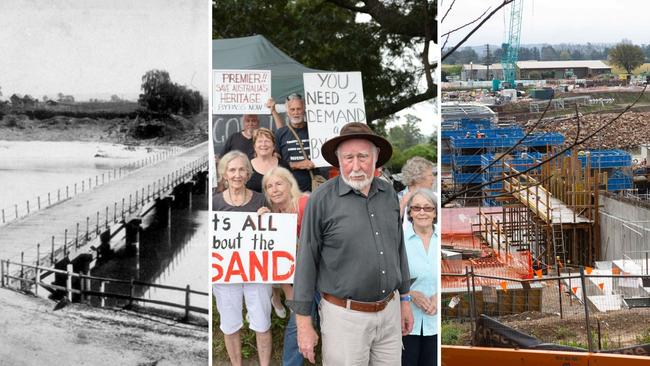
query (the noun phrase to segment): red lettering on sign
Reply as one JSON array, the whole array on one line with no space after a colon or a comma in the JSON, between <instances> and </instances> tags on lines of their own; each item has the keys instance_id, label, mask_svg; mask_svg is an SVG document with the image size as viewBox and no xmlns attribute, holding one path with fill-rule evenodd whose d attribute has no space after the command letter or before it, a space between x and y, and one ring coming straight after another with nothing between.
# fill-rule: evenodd
<instances>
[{"instance_id":1,"label":"red lettering on sign","mask_svg":"<svg viewBox=\"0 0 650 366\"><path fill-rule=\"evenodd\" d=\"M223 260L223 257L219 254L214 252L213 251L212 256L217 261L212 263L212 268L216 270L216 275L212 277L212 282L216 282L220 280L222 278L223 274L223 270L219 263L219 262Z\"/></svg>"},{"instance_id":2,"label":"red lettering on sign","mask_svg":"<svg viewBox=\"0 0 650 366\"><path fill-rule=\"evenodd\" d=\"M250 278L251 282L256 281L256 270L260 274L263 281L268 281L268 252L262 252L262 262L259 261L258 257L254 251L251 250L249 258L249 265Z\"/></svg>"},{"instance_id":3,"label":"red lettering on sign","mask_svg":"<svg viewBox=\"0 0 650 366\"><path fill-rule=\"evenodd\" d=\"M241 276L243 282L248 282L247 276L241 260L239 252L234 251L232 255L230 263L226 272L226 276L224 280L226 283L230 282L231 275L232 276L238 275Z\"/></svg>"},{"instance_id":4,"label":"red lettering on sign","mask_svg":"<svg viewBox=\"0 0 650 366\"><path fill-rule=\"evenodd\" d=\"M272 256L273 258L273 276L272 278L274 282L285 281L293 275L295 268L295 263L294 265L295 260L293 256L289 252L283 251L274 251ZM277 273L279 266L278 262L280 258L286 258L292 263L290 267L288 272L284 274Z\"/></svg>"}]
</instances>

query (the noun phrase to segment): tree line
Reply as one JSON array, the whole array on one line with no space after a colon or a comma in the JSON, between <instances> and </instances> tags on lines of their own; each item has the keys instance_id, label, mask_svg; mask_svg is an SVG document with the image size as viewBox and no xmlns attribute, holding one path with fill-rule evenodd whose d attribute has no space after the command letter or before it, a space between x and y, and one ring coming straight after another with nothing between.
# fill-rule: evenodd
<instances>
[{"instance_id":1,"label":"tree line","mask_svg":"<svg viewBox=\"0 0 650 366\"><path fill-rule=\"evenodd\" d=\"M534 60L545 61L588 60L608 60L611 51L618 45L596 45L589 43L585 44L567 44L520 47L519 56L520 61ZM477 64L497 64L501 62L501 57L504 51L502 46L489 45L489 50L486 46L480 47L465 47L456 51L447 58L444 62L446 64L468 64L471 62ZM638 46L646 60L650 60L650 44ZM620 43L631 44L631 42L625 40Z\"/></svg>"}]
</instances>

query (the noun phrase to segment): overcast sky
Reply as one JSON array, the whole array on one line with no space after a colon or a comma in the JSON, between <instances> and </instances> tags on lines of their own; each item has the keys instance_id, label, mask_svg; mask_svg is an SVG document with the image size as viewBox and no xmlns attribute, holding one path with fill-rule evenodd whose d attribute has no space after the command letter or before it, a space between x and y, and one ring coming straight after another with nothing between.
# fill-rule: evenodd
<instances>
[{"instance_id":1,"label":"overcast sky","mask_svg":"<svg viewBox=\"0 0 650 366\"><path fill-rule=\"evenodd\" d=\"M523 0L523 10L521 36L520 44L530 44L547 43L551 44L568 43L617 43L624 39L628 39L637 44L650 44L650 3L643 1L621 0L614 1L596 0ZM502 0L456 0L448 16L440 26L441 35L480 16L489 7L494 10ZM508 5L505 12L501 10L467 41L464 45L473 46L488 44L500 45L506 36L504 30L510 14ZM469 26L453 35L446 46L454 45L473 27ZM437 12L441 18L454 0L443 0L439 2L441 9ZM441 38L441 45L445 41Z\"/></svg>"},{"instance_id":2,"label":"overcast sky","mask_svg":"<svg viewBox=\"0 0 650 366\"><path fill-rule=\"evenodd\" d=\"M154 68L168 70L173 81L200 91L205 96L208 90L211 13L210 2L205 0L32 0L1 0L0 5L0 91L5 99L14 93L29 94L40 99L43 95L54 96L59 92L73 95L76 99L105 98L113 94L135 98L140 92L141 78L146 71Z\"/></svg>"}]
</instances>

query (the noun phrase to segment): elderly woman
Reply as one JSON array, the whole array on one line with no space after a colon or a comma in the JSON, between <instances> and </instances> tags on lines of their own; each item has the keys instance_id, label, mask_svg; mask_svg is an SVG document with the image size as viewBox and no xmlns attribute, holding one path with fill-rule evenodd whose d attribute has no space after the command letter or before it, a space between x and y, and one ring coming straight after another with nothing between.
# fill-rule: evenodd
<instances>
[{"instance_id":1,"label":"elderly woman","mask_svg":"<svg viewBox=\"0 0 650 366\"><path fill-rule=\"evenodd\" d=\"M437 336L438 332L437 323L437 278L439 270L439 260L437 242L437 234L435 230L437 203L434 193L430 190L421 188L413 191L407 202L408 210L408 220L412 226L412 230L405 232L405 242L411 279L415 279L411 287L410 295L412 299L411 308L414 319L414 324L412 332L403 338L402 366L426 366L434 365L437 359Z\"/></svg>"},{"instance_id":2,"label":"elderly woman","mask_svg":"<svg viewBox=\"0 0 650 366\"><path fill-rule=\"evenodd\" d=\"M259 215L270 212L277 213L297 213L297 238L300 234L302 217L304 209L308 200L308 195L301 193L297 182L290 171L282 167L276 167L267 172L264 176L262 186L268 203L270 208L263 207L258 210ZM303 365L303 358L299 351L296 336L296 329L295 314L292 313L285 329L283 356L283 366ZM287 284L281 284L287 300L292 300L293 296L293 289L291 285Z\"/></svg>"},{"instance_id":3,"label":"elderly woman","mask_svg":"<svg viewBox=\"0 0 650 366\"><path fill-rule=\"evenodd\" d=\"M434 189L434 163L422 157L417 156L408 159L402 168L402 182L407 188L397 194L400 200L400 208L403 216L405 211L408 201L412 192L418 188L422 188L432 190Z\"/></svg>"},{"instance_id":4,"label":"elderly woman","mask_svg":"<svg viewBox=\"0 0 650 366\"><path fill-rule=\"evenodd\" d=\"M224 334L226 349L232 365L242 365L240 330L243 324L242 313L242 299L245 299L249 323L249 328L256 332L257 348L259 359L259 364L266 366L270 364L272 350L271 321L271 284L213 284L213 293L216 299L217 310L220 315L220 328ZM222 157L218 165L219 176L224 178L227 189L213 197L212 208L216 211L226 211L255 212L264 205L264 195L250 190L245 185L252 174L252 168L247 155L239 151L231 151Z\"/></svg>"},{"instance_id":5,"label":"elderly woman","mask_svg":"<svg viewBox=\"0 0 650 366\"><path fill-rule=\"evenodd\" d=\"M253 137L254 157L251 161L253 172L250 180L247 182L246 187L254 191L262 193L262 179L267 172L281 164L278 158L274 155L276 143L275 136L271 130L264 128L260 128L254 132Z\"/></svg>"}]
</instances>

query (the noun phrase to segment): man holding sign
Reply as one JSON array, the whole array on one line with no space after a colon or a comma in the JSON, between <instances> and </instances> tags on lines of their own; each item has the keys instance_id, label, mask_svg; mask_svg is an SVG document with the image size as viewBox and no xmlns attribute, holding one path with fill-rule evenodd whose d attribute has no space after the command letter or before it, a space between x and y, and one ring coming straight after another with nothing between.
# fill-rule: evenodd
<instances>
[{"instance_id":1,"label":"man holding sign","mask_svg":"<svg viewBox=\"0 0 650 366\"><path fill-rule=\"evenodd\" d=\"M294 300L290 305L297 314L298 343L301 353L313 363L315 359L314 349L319 339L312 325L310 313L314 290L323 294L320 306L323 359L324 365L398 365L401 361L401 336L411 332L413 325L409 294L410 278L400 218L399 203L391 184L373 177L374 169L391 159L392 147L388 141L372 132L365 123L351 122L342 127L340 135L329 140L322 146L323 157L332 165L340 168L341 175L324 183L311 197L304 213L294 287Z\"/></svg>"},{"instance_id":2,"label":"man holding sign","mask_svg":"<svg viewBox=\"0 0 650 366\"><path fill-rule=\"evenodd\" d=\"M307 192L312 190L312 185L310 172L315 166L309 158L311 156L309 132L304 117L305 108L302 96L294 93L287 97L286 111L289 122L286 126L279 128L276 132L276 140L277 150L280 154L283 161L289 166L292 173L299 185L300 191ZM271 111L275 120L277 125L281 124L279 115L275 110L275 104L270 101Z\"/></svg>"}]
</instances>

